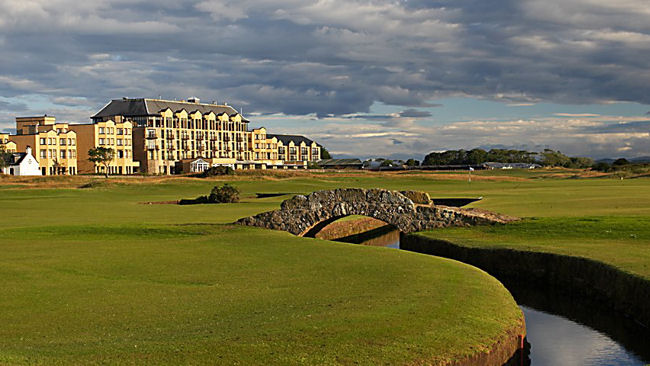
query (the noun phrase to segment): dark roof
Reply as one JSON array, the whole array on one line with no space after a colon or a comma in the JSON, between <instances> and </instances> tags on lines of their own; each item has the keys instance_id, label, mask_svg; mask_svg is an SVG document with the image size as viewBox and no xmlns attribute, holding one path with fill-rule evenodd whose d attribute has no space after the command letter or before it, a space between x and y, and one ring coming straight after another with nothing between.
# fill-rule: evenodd
<instances>
[{"instance_id":1,"label":"dark roof","mask_svg":"<svg viewBox=\"0 0 650 366\"><path fill-rule=\"evenodd\" d=\"M281 141L284 145L288 145L291 140L295 143L293 144L300 145L304 141L306 145L310 145L314 142L313 141L303 136L299 135L286 135L274 134L270 134L266 133L267 138L274 138L274 137L279 141Z\"/></svg>"},{"instance_id":2,"label":"dark roof","mask_svg":"<svg viewBox=\"0 0 650 366\"><path fill-rule=\"evenodd\" d=\"M363 164L360 159L324 159L317 162L318 166L347 166L345 165L352 166L362 166Z\"/></svg>"},{"instance_id":3,"label":"dark roof","mask_svg":"<svg viewBox=\"0 0 650 366\"><path fill-rule=\"evenodd\" d=\"M7 165L19 165L24 159L27 155L26 153L12 153L8 155L7 154L6 161Z\"/></svg>"},{"instance_id":4,"label":"dark roof","mask_svg":"<svg viewBox=\"0 0 650 366\"><path fill-rule=\"evenodd\" d=\"M141 98L135 99L122 98L113 100L109 103L91 118L99 118L119 115L127 117L148 116L159 115L159 112L168 108L175 112L185 109L188 113L192 113L196 111L206 114L213 112L217 115L223 114L224 112L230 116L238 114L236 110L230 106L226 106L177 101L171 101L152 99ZM243 121L248 122L244 117Z\"/></svg>"}]
</instances>

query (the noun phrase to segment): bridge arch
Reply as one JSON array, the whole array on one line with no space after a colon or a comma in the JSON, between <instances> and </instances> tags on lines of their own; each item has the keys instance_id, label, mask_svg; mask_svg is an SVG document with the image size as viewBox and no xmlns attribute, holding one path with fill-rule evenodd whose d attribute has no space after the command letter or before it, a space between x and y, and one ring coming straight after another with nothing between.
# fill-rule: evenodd
<instances>
[{"instance_id":1,"label":"bridge arch","mask_svg":"<svg viewBox=\"0 0 650 366\"><path fill-rule=\"evenodd\" d=\"M279 210L266 212L238 220L238 224L286 231L299 236L306 236L340 218L351 215L360 215L374 218L394 226L402 232L407 233L448 226L464 226L484 223L507 222L506 217L489 213L435 205L426 193L411 191L394 191L382 189L368 189L349 188L319 191L306 195L297 195L290 199L283 201Z\"/></svg>"}]
</instances>

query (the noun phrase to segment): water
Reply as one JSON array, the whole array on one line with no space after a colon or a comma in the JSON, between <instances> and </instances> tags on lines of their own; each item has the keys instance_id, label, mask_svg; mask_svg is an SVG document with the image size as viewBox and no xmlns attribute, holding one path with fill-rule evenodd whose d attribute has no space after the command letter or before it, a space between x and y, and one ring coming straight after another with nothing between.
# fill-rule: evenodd
<instances>
[{"instance_id":1,"label":"water","mask_svg":"<svg viewBox=\"0 0 650 366\"><path fill-rule=\"evenodd\" d=\"M526 318L527 338L528 345L524 355L515 355L513 365L553 366L557 365L570 366L594 366L598 365L625 366L645 365L650 362L650 330L642 327L605 309L601 309L595 304L589 304L565 294L558 293L552 289L531 288L530 285L504 282L520 306ZM371 238L355 238L355 244L400 248L400 231L392 230Z\"/></svg>"},{"instance_id":2,"label":"water","mask_svg":"<svg viewBox=\"0 0 650 366\"><path fill-rule=\"evenodd\" d=\"M646 365L641 359L608 336L589 327L560 316L552 314L525 306L520 306L526 318L527 340L530 344L530 365L540 366L551 365L581 366L620 365Z\"/></svg>"}]
</instances>

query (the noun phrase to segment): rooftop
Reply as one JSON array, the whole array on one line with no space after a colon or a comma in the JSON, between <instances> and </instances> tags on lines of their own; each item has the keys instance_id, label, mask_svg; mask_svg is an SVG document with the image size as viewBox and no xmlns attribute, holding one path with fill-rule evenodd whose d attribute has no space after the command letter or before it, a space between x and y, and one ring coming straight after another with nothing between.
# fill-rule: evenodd
<instances>
[{"instance_id":1,"label":"rooftop","mask_svg":"<svg viewBox=\"0 0 650 366\"><path fill-rule=\"evenodd\" d=\"M130 99L125 97L120 99L114 99L105 106L96 114L91 118L98 118L109 117L117 115L128 117L153 116L158 115L162 111L168 109L177 112L183 109L190 113L197 111L203 114L208 114L212 112L218 115L225 113L230 116L239 114L235 109L230 106L225 105L209 104L186 101L175 101L155 99L142 98ZM244 118L243 121L248 122Z\"/></svg>"},{"instance_id":2,"label":"rooftop","mask_svg":"<svg viewBox=\"0 0 650 366\"><path fill-rule=\"evenodd\" d=\"M280 141L285 145L290 144L288 143L292 141L297 145L302 144L300 143L305 142L306 145L310 145L314 142L304 136L298 135L288 135L274 134L270 134L266 133L267 138L274 138L274 137L279 141Z\"/></svg>"}]
</instances>

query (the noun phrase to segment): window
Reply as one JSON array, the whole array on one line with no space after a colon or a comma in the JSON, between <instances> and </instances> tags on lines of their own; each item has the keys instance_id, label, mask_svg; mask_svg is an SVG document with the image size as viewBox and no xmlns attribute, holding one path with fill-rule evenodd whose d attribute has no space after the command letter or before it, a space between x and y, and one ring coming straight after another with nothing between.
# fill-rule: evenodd
<instances>
[{"instance_id":1,"label":"window","mask_svg":"<svg viewBox=\"0 0 650 366\"><path fill-rule=\"evenodd\" d=\"M72 140L71 145L71 146L75 146L76 142L76 139L74 138L70 139Z\"/></svg>"},{"instance_id":2,"label":"window","mask_svg":"<svg viewBox=\"0 0 650 366\"><path fill-rule=\"evenodd\" d=\"M120 158L124 158L124 151L122 150L118 150L117 153L117 157Z\"/></svg>"},{"instance_id":3,"label":"window","mask_svg":"<svg viewBox=\"0 0 650 366\"><path fill-rule=\"evenodd\" d=\"M72 145L72 140L70 137L68 140L68 145L72 146L73 144Z\"/></svg>"},{"instance_id":4,"label":"window","mask_svg":"<svg viewBox=\"0 0 650 366\"><path fill-rule=\"evenodd\" d=\"M117 130L117 134L119 135L123 135L123 131L125 131L121 128L118 128Z\"/></svg>"},{"instance_id":5,"label":"window","mask_svg":"<svg viewBox=\"0 0 650 366\"><path fill-rule=\"evenodd\" d=\"M100 138L99 141L99 145L104 145L104 138Z\"/></svg>"},{"instance_id":6,"label":"window","mask_svg":"<svg viewBox=\"0 0 650 366\"><path fill-rule=\"evenodd\" d=\"M103 127L99 127L99 134L105 134L105 128Z\"/></svg>"},{"instance_id":7,"label":"window","mask_svg":"<svg viewBox=\"0 0 650 366\"><path fill-rule=\"evenodd\" d=\"M40 138L40 141L39 141L41 145L45 145L46 143L46 139L44 138Z\"/></svg>"},{"instance_id":8,"label":"window","mask_svg":"<svg viewBox=\"0 0 650 366\"><path fill-rule=\"evenodd\" d=\"M66 139L64 138L60 138L59 140L59 144L63 146L67 145L66 144Z\"/></svg>"},{"instance_id":9,"label":"window","mask_svg":"<svg viewBox=\"0 0 650 366\"><path fill-rule=\"evenodd\" d=\"M117 139L117 146L122 146L123 140L121 139Z\"/></svg>"},{"instance_id":10,"label":"window","mask_svg":"<svg viewBox=\"0 0 650 366\"><path fill-rule=\"evenodd\" d=\"M43 149L41 150L40 151L40 158L47 158L47 150Z\"/></svg>"},{"instance_id":11,"label":"window","mask_svg":"<svg viewBox=\"0 0 650 366\"><path fill-rule=\"evenodd\" d=\"M66 150L60 150L60 157L61 159L65 159L66 157Z\"/></svg>"}]
</instances>

